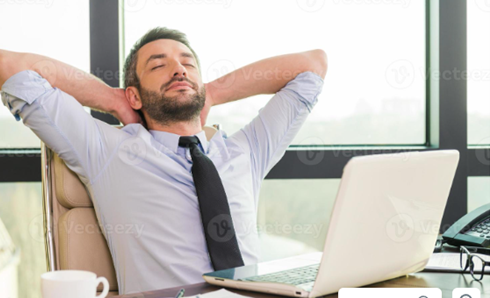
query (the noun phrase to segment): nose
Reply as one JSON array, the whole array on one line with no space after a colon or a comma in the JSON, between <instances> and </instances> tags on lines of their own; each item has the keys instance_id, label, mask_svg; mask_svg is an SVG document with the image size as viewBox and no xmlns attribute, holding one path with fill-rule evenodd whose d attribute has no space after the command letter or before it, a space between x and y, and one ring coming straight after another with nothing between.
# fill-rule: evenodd
<instances>
[{"instance_id":1,"label":"nose","mask_svg":"<svg viewBox=\"0 0 490 298\"><path fill-rule=\"evenodd\" d=\"M175 76L179 77L182 76L187 77L187 73L185 67L181 64L177 62L175 68L173 76L175 77Z\"/></svg>"}]
</instances>

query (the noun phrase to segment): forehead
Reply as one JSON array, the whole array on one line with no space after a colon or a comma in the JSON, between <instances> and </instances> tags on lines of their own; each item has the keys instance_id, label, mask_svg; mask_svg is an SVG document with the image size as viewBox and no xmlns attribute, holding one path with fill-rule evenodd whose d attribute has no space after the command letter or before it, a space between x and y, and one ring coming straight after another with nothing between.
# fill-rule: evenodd
<instances>
[{"instance_id":1,"label":"forehead","mask_svg":"<svg viewBox=\"0 0 490 298\"><path fill-rule=\"evenodd\" d=\"M165 54L168 56L173 57L171 56L180 57L180 53L188 53L192 55L191 50L187 46L180 42L174 40L168 39L160 39L149 43L143 46L137 53L137 70L143 69L146 64L148 59L153 55Z\"/></svg>"}]
</instances>

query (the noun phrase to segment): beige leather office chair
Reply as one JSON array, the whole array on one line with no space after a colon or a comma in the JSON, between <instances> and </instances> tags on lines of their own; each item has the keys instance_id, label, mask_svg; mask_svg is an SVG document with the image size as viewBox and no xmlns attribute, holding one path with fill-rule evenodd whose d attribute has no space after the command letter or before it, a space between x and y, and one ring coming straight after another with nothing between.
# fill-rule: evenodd
<instances>
[{"instance_id":1,"label":"beige leather office chair","mask_svg":"<svg viewBox=\"0 0 490 298\"><path fill-rule=\"evenodd\" d=\"M61 270L88 270L108 279L110 286L110 292L108 296L118 295L118 286L114 267L107 243L98 225L93 205L83 184L75 173L69 169L61 158L41 142L42 178L43 196L44 233L46 252L46 258L48 271ZM218 131L220 125L214 125L214 127L204 126L205 133L208 140ZM102 285L99 285L98 291L102 291Z\"/></svg>"}]
</instances>

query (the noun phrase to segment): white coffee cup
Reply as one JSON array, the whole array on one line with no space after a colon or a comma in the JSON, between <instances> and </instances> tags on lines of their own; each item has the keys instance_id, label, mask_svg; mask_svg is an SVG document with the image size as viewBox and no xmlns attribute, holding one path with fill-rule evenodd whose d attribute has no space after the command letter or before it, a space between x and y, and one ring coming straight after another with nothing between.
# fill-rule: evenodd
<instances>
[{"instance_id":1,"label":"white coffee cup","mask_svg":"<svg viewBox=\"0 0 490 298\"><path fill-rule=\"evenodd\" d=\"M73 298L102 298L106 297L109 291L109 283L105 277L101 277L97 278L96 274L88 271L74 270L61 270L57 271L47 272L41 275L41 280L42 298L64 298L68 297ZM101 294L96 297L97 287L99 283L103 283L104 286Z\"/></svg>"}]
</instances>

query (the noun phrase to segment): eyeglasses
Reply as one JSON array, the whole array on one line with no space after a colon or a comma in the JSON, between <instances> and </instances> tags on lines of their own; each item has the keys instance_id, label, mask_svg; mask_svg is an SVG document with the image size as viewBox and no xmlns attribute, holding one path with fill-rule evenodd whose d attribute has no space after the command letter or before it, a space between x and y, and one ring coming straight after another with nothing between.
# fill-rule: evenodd
<instances>
[{"instance_id":1,"label":"eyeglasses","mask_svg":"<svg viewBox=\"0 0 490 298\"><path fill-rule=\"evenodd\" d=\"M469 269L472 276L475 280L479 281L483 279L484 274L486 266L490 266L490 262L485 261L479 256L473 253L490 254L490 249L486 248L466 246L460 246L460 265L463 272Z\"/></svg>"}]
</instances>

